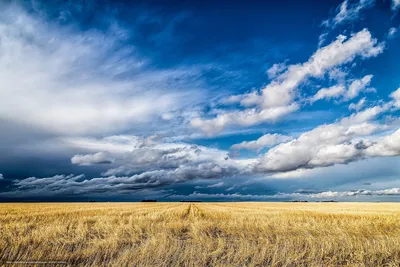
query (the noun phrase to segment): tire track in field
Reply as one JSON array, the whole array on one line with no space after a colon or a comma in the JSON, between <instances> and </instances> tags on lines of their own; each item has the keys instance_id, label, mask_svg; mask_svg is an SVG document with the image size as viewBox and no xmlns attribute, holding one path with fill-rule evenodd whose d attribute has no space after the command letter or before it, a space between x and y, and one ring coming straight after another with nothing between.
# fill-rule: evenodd
<instances>
[{"instance_id":1,"label":"tire track in field","mask_svg":"<svg viewBox=\"0 0 400 267\"><path fill-rule=\"evenodd\" d=\"M182 216L183 219L188 219L190 216L192 212L192 208L193 209L191 202L188 207L184 212Z\"/></svg>"},{"instance_id":2,"label":"tire track in field","mask_svg":"<svg viewBox=\"0 0 400 267\"><path fill-rule=\"evenodd\" d=\"M183 219L193 219L197 218L202 217L203 211L196 205L192 203L190 203L186 210L184 212L182 216Z\"/></svg>"}]
</instances>

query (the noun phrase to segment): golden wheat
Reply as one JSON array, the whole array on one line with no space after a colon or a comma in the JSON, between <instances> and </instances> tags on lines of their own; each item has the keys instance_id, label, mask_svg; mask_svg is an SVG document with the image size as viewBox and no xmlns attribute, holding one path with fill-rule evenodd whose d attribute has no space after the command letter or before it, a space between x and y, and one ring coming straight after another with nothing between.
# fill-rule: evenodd
<instances>
[{"instance_id":1,"label":"golden wheat","mask_svg":"<svg viewBox=\"0 0 400 267\"><path fill-rule=\"evenodd\" d=\"M29 262L40 261L32 266L43 266L43 262L53 261L49 265L72 266L400 266L400 204L366 203L59 203L33 204L0 204L0 261L3 266L21 266L21 261Z\"/></svg>"}]
</instances>

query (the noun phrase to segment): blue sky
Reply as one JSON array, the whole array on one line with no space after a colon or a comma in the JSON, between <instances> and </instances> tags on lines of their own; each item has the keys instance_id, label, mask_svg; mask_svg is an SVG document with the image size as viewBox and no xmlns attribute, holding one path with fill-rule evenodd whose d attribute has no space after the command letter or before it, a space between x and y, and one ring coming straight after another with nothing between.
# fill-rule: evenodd
<instances>
[{"instance_id":1,"label":"blue sky","mask_svg":"<svg viewBox=\"0 0 400 267\"><path fill-rule=\"evenodd\" d=\"M154 197L160 201L197 200L222 201L284 201L289 200L400 201L400 132L399 128L400 88L399 64L400 54L400 2L396 0L340 1L107 1L1 1L0 6L0 180L0 201L134 201Z\"/></svg>"}]
</instances>

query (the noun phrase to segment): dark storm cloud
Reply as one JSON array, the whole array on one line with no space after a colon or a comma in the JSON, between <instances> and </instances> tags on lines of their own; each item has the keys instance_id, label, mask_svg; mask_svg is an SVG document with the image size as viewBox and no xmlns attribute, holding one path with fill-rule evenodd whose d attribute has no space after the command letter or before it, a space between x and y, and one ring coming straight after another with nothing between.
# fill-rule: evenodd
<instances>
[{"instance_id":1,"label":"dark storm cloud","mask_svg":"<svg viewBox=\"0 0 400 267\"><path fill-rule=\"evenodd\" d=\"M92 195L101 192L105 193L108 192L114 194L122 194L133 191L159 187L171 184L180 183L195 179L219 179L225 177L230 177L238 171L233 168L224 168L216 164L210 163L203 163L196 166L181 166L174 170L161 170L145 172L137 175L120 177L112 176L100 178L86 179L84 175L58 175L50 177L40 178L32 177L20 180L13 181L13 190L8 192L0 193L0 197L7 198L21 198L22 195L25 198L43 196L58 196L86 194Z\"/></svg>"}]
</instances>

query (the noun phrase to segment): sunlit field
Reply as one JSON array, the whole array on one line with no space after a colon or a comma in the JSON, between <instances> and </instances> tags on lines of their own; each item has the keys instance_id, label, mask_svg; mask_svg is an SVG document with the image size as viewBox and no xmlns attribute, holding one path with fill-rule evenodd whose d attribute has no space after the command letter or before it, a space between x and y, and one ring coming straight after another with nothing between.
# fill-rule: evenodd
<instances>
[{"instance_id":1,"label":"sunlit field","mask_svg":"<svg viewBox=\"0 0 400 267\"><path fill-rule=\"evenodd\" d=\"M0 258L2 266L22 266L23 262L30 262L31 266L37 265L66 266L346 266L400 266L400 204L384 203L65 203L33 204L0 204Z\"/></svg>"}]
</instances>

